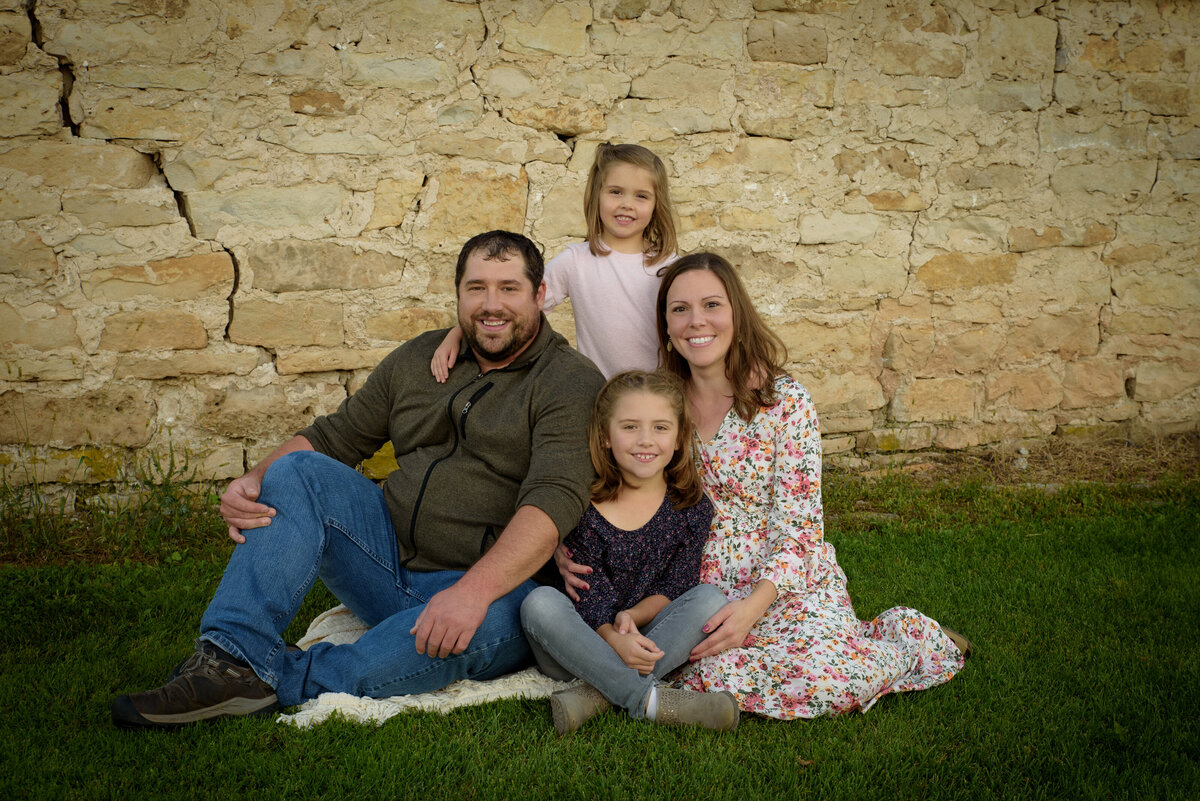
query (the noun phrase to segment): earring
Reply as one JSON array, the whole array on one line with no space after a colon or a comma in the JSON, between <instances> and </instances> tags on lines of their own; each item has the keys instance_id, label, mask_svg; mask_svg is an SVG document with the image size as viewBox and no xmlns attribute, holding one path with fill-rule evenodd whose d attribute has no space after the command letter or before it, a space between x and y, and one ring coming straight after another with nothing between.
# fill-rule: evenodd
<instances>
[{"instance_id":1,"label":"earring","mask_svg":"<svg viewBox=\"0 0 1200 801\"><path fill-rule=\"evenodd\" d=\"M665 348L667 352L671 352L672 350L672 343L670 338L668 336Z\"/></svg>"}]
</instances>

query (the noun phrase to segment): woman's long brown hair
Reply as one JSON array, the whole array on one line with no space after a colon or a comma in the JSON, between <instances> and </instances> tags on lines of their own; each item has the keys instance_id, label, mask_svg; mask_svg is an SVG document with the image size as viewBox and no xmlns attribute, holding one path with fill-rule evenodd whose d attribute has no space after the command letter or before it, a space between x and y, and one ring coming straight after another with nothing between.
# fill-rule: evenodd
<instances>
[{"instance_id":1,"label":"woman's long brown hair","mask_svg":"<svg viewBox=\"0 0 1200 801\"><path fill-rule=\"evenodd\" d=\"M713 273L721 281L731 306L734 330L725 365L726 375L733 385L734 409L743 420L749 421L761 407L770 406L775 400L774 378L785 373L783 367L788 359L786 345L762 320L732 265L724 258L713 253L701 252L686 256L666 267L663 273L656 303L657 325L660 349L660 364L686 381L691 375L690 365L676 350L668 348L669 340L666 323L667 294L675 280L684 273L695 270L706 270Z\"/></svg>"}]
</instances>

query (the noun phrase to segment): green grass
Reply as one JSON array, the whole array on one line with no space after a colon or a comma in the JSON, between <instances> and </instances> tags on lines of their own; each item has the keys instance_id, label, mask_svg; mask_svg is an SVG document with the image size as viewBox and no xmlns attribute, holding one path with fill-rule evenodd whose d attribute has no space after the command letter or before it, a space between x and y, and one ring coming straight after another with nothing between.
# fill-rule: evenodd
<instances>
[{"instance_id":1,"label":"green grass","mask_svg":"<svg viewBox=\"0 0 1200 801\"><path fill-rule=\"evenodd\" d=\"M1200 669L1195 628L1200 616L1200 481L1173 478L1147 486L1068 486L1058 493L990 487L970 478L931 484L901 477L870 483L832 472L826 480L827 536L836 545L859 616L866 619L897 603L918 608L973 638L978 652L952 682L927 692L884 698L866 715L786 723L747 717L732 735L640 724L613 713L566 739L555 737L545 701L504 701L442 715L406 713L377 727L334 721L303 731L265 719L226 721L172 733L117 731L109 721L110 702L117 693L154 686L190 648L199 617L218 580L229 548L210 516L191 512L188 527L143 511L138 532L111 537L104 549L80 545L98 525L115 533L118 520L76 522L70 537L56 532L51 514L35 526L11 510L4 512L6 564L0 573L0 796L40 798L581 798L761 799L890 798L1194 798L1200 793ZM332 601L323 590L313 594L292 633ZM135 547L138 534L154 547Z\"/></svg>"}]
</instances>

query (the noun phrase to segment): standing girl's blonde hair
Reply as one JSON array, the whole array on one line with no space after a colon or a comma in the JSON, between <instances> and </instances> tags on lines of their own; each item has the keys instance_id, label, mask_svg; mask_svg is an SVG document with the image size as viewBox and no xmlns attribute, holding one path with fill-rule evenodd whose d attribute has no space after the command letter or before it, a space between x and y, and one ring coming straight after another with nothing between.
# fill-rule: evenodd
<instances>
[{"instance_id":1,"label":"standing girl's blonde hair","mask_svg":"<svg viewBox=\"0 0 1200 801\"><path fill-rule=\"evenodd\" d=\"M647 264L657 265L675 253L677 243L673 207L670 199L666 168L661 159L650 150L640 145L603 143L598 146L585 189L585 216L588 228L587 240L591 254L598 256L606 255L611 250L602 240L603 230L600 213L600 196L607 171L615 164L624 163L647 170L651 174L655 193L655 207L650 221L643 234Z\"/></svg>"}]
</instances>

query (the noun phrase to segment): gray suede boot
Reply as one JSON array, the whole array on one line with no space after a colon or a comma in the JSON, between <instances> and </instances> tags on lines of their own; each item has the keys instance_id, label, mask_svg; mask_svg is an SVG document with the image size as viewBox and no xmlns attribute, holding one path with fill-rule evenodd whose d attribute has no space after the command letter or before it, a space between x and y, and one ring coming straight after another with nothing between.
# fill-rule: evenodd
<instances>
[{"instance_id":1,"label":"gray suede boot","mask_svg":"<svg viewBox=\"0 0 1200 801\"><path fill-rule=\"evenodd\" d=\"M672 725L694 724L721 731L728 731L736 728L740 714L735 697L728 691L710 693L679 689L659 687L655 722Z\"/></svg>"},{"instance_id":2,"label":"gray suede boot","mask_svg":"<svg viewBox=\"0 0 1200 801\"><path fill-rule=\"evenodd\" d=\"M589 684L582 683L566 689L554 692L551 697L551 706L553 721L558 734L562 736L573 732L594 715L607 711L613 706L601 693Z\"/></svg>"}]
</instances>

